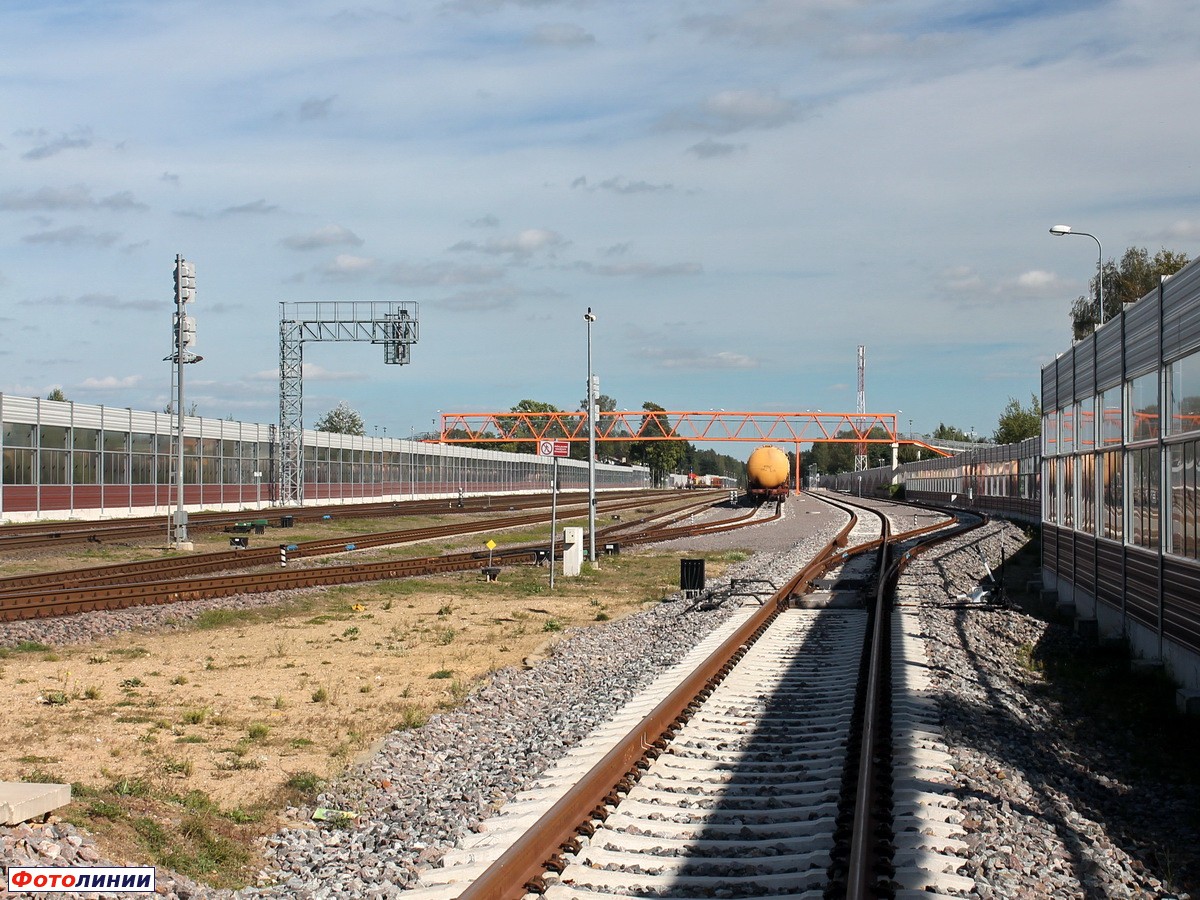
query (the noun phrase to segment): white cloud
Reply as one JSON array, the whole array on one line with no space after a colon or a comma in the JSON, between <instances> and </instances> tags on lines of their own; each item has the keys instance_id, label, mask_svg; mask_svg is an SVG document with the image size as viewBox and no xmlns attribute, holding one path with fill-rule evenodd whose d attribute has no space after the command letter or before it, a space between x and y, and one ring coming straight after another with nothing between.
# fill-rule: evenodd
<instances>
[{"instance_id":1,"label":"white cloud","mask_svg":"<svg viewBox=\"0 0 1200 900\"><path fill-rule=\"evenodd\" d=\"M377 259L347 254L338 254L334 259L320 270L320 275L329 280L344 280L356 278L375 270Z\"/></svg>"},{"instance_id":2,"label":"white cloud","mask_svg":"<svg viewBox=\"0 0 1200 900\"><path fill-rule=\"evenodd\" d=\"M297 114L299 121L306 122L329 118L332 105L337 95L331 95L326 97L309 98L301 102Z\"/></svg>"},{"instance_id":3,"label":"white cloud","mask_svg":"<svg viewBox=\"0 0 1200 900\"><path fill-rule=\"evenodd\" d=\"M662 118L660 126L669 130L695 130L721 134L728 134L750 129L764 129L775 128L797 120L801 112L795 102L779 96L778 92L738 89L717 91L695 106L675 110Z\"/></svg>"},{"instance_id":4,"label":"white cloud","mask_svg":"<svg viewBox=\"0 0 1200 900\"><path fill-rule=\"evenodd\" d=\"M701 372L715 370L750 370L758 368L760 364L757 359L731 351L719 351L706 354L676 349L654 348L643 348L642 355L654 361L658 368L664 369Z\"/></svg>"},{"instance_id":5,"label":"white cloud","mask_svg":"<svg viewBox=\"0 0 1200 900\"><path fill-rule=\"evenodd\" d=\"M240 215L244 214L263 215L275 213L280 209L277 205L267 203L263 198L249 203L227 207L221 211L221 215Z\"/></svg>"},{"instance_id":6,"label":"white cloud","mask_svg":"<svg viewBox=\"0 0 1200 900\"><path fill-rule=\"evenodd\" d=\"M535 44L558 46L577 46L595 44L595 36L580 26L571 24L543 24L534 29L530 37L530 41Z\"/></svg>"},{"instance_id":7,"label":"white cloud","mask_svg":"<svg viewBox=\"0 0 1200 900\"><path fill-rule=\"evenodd\" d=\"M11 190L0 195L0 210L21 211L52 211L101 209L114 210L144 210L148 206L136 200L130 191L121 191L97 200L92 197L91 189L80 183L66 188L43 187L30 191Z\"/></svg>"},{"instance_id":8,"label":"white cloud","mask_svg":"<svg viewBox=\"0 0 1200 900\"><path fill-rule=\"evenodd\" d=\"M93 377L84 378L74 389L81 391L101 391L124 390L135 388L142 382L143 376L139 375L131 375L122 377L115 376Z\"/></svg>"},{"instance_id":9,"label":"white cloud","mask_svg":"<svg viewBox=\"0 0 1200 900\"><path fill-rule=\"evenodd\" d=\"M1200 242L1200 221L1183 219L1171 223L1160 235L1161 239L1177 243L1183 241ZM1188 258L1193 258L1197 255L1191 252Z\"/></svg>"},{"instance_id":10,"label":"white cloud","mask_svg":"<svg viewBox=\"0 0 1200 900\"><path fill-rule=\"evenodd\" d=\"M589 184L585 176L580 176L571 183L571 189L582 189L590 191L604 191L619 194L668 193L676 190L671 183L663 183L657 184L642 180L631 181L621 177L615 177L609 178L595 184Z\"/></svg>"},{"instance_id":11,"label":"white cloud","mask_svg":"<svg viewBox=\"0 0 1200 900\"><path fill-rule=\"evenodd\" d=\"M305 381L326 382L360 381L367 377L361 373L331 370L310 362L303 362L302 367L302 376ZM256 371L245 376L250 382L272 383L277 384L279 380L279 369L269 369Z\"/></svg>"},{"instance_id":12,"label":"white cloud","mask_svg":"<svg viewBox=\"0 0 1200 900\"><path fill-rule=\"evenodd\" d=\"M368 377L360 372L330 370L318 365L305 362L302 367L302 374L305 381L322 382L332 382L361 381Z\"/></svg>"},{"instance_id":13,"label":"white cloud","mask_svg":"<svg viewBox=\"0 0 1200 900\"><path fill-rule=\"evenodd\" d=\"M43 130L24 134L38 138L42 141L33 147L22 155L22 159L34 161L47 159L69 149L85 149L92 146L93 140L90 129L84 128L78 128L68 134L62 134L51 137Z\"/></svg>"},{"instance_id":14,"label":"white cloud","mask_svg":"<svg viewBox=\"0 0 1200 900\"><path fill-rule=\"evenodd\" d=\"M99 248L111 247L121 236L114 232L99 231L76 225L26 235L21 238L24 242L32 244L60 244L70 246L91 246Z\"/></svg>"},{"instance_id":15,"label":"white cloud","mask_svg":"<svg viewBox=\"0 0 1200 900\"><path fill-rule=\"evenodd\" d=\"M328 225L309 233L290 236L282 240L283 245L295 250L308 250L339 246L360 246L364 243L362 239L352 231L341 226L335 225Z\"/></svg>"},{"instance_id":16,"label":"white cloud","mask_svg":"<svg viewBox=\"0 0 1200 900\"><path fill-rule=\"evenodd\" d=\"M748 145L714 141L711 137L706 139L688 148L688 152L701 159L708 159L726 157L744 151Z\"/></svg>"},{"instance_id":17,"label":"white cloud","mask_svg":"<svg viewBox=\"0 0 1200 900\"><path fill-rule=\"evenodd\" d=\"M589 266L588 270L603 276L652 278L699 274L703 272L703 267L700 263L690 262L662 264L641 261L635 262Z\"/></svg>"},{"instance_id":18,"label":"white cloud","mask_svg":"<svg viewBox=\"0 0 1200 900\"><path fill-rule=\"evenodd\" d=\"M457 312L479 312L511 308L515 305L519 292L512 288L500 288L489 290L482 290L464 291L445 297L438 301L439 305Z\"/></svg>"},{"instance_id":19,"label":"white cloud","mask_svg":"<svg viewBox=\"0 0 1200 900\"><path fill-rule=\"evenodd\" d=\"M1053 290L1061 290L1064 286L1064 281L1054 273L1042 270L1030 270L1019 275L1016 280L1017 287L1030 292L1041 294Z\"/></svg>"},{"instance_id":20,"label":"white cloud","mask_svg":"<svg viewBox=\"0 0 1200 900\"><path fill-rule=\"evenodd\" d=\"M554 231L542 228L524 229L512 237L496 238L484 242L462 241L452 246L450 251L471 251L494 255L510 255L517 258L524 258L543 251L551 253L569 243L561 235Z\"/></svg>"},{"instance_id":21,"label":"white cloud","mask_svg":"<svg viewBox=\"0 0 1200 900\"><path fill-rule=\"evenodd\" d=\"M382 278L383 282L407 286L480 284L494 281L504 277L504 270L497 266L469 265L459 265L442 262L421 264L397 264L389 268Z\"/></svg>"}]
</instances>

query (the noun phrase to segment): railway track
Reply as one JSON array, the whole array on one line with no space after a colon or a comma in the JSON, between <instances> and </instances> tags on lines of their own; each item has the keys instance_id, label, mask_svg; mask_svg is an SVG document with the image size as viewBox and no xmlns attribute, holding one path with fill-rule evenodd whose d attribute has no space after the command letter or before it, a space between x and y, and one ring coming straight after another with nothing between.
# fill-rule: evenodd
<instances>
[{"instance_id":1,"label":"railway track","mask_svg":"<svg viewBox=\"0 0 1200 900\"><path fill-rule=\"evenodd\" d=\"M322 566L227 573L231 570L279 564L279 549L233 551L12 578L0 580L0 621L16 621L148 605L419 576L476 568L490 559L493 566L536 562L549 545L543 542L476 551L370 563L344 563ZM478 531L508 529L547 522L549 514L541 512L520 516L414 530L365 535L354 539L320 540L288 547L288 559L312 557ZM629 544L666 540L742 526L756 519L753 511L725 522L680 524L682 520L713 504L712 497L699 497L678 509L608 526L596 533L602 539L617 538ZM646 506L645 496L629 500L606 502L606 512ZM220 575L204 575L216 571L227 572Z\"/></svg>"},{"instance_id":2,"label":"railway track","mask_svg":"<svg viewBox=\"0 0 1200 900\"><path fill-rule=\"evenodd\" d=\"M877 555L878 570L866 594L881 588L895 572L886 551L898 539L908 555L934 528L911 529L890 542L885 514L871 523L855 517L834 542L762 607L744 606L691 654L484 824L484 831L423 874L412 898L517 898L532 890L565 900L610 896L701 897L787 896L800 898L891 896L937 897L937 890L965 887L953 872L959 839L951 802L937 787L947 764L932 712L921 700L924 657L914 622L905 616L883 617L866 600L848 609L844 601L819 608L798 608L792 599L853 571L862 552ZM840 549L853 536L856 547Z\"/></svg>"},{"instance_id":3,"label":"railway track","mask_svg":"<svg viewBox=\"0 0 1200 900\"><path fill-rule=\"evenodd\" d=\"M215 531L240 523L259 521L269 523L287 516L296 524L313 523L333 519L339 520L453 513L470 514L547 507L550 502L549 494L518 495L495 498L489 496L366 503L286 507L228 512L198 512L189 514L188 527L193 532ZM162 539L168 530L167 517L162 515L114 520L37 522L0 525L0 551L36 550L76 543L110 543ZM602 499L624 500L639 497L647 503L663 493L649 494L644 491L621 491L602 494Z\"/></svg>"}]
</instances>

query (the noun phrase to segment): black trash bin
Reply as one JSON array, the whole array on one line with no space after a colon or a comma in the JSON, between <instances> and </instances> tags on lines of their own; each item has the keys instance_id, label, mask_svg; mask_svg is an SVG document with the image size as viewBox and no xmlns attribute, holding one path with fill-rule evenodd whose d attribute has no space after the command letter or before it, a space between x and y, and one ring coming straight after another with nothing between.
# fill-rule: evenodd
<instances>
[{"instance_id":1,"label":"black trash bin","mask_svg":"<svg viewBox=\"0 0 1200 900\"><path fill-rule=\"evenodd\" d=\"M680 574L680 586L682 591L686 593L698 593L703 591L705 583L705 559L681 559Z\"/></svg>"}]
</instances>

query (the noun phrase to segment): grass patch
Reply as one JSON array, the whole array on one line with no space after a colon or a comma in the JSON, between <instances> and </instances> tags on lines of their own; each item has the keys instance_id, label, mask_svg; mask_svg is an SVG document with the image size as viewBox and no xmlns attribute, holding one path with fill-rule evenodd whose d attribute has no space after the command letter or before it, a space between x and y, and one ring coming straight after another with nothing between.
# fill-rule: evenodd
<instances>
[{"instance_id":1,"label":"grass patch","mask_svg":"<svg viewBox=\"0 0 1200 900\"><path fill-rule=\"evenodd\" d=\"M301 771L290 776L285 784L287 789L307 798L315 798L325 784L324 780L312 772L306 771Z\"/></svg>"},{"instance_id":2,"label":"grass patch","mask_svg":"<svg viewBox=\"0 0 1200 900\"><path fill-rule=\"evenodd\" d=\"M181 715L181 720L186 724L194 725L203 723L208 716L209 712L208 707L185 710Z\"/></svg>"},{"instance_id":3,"label":"grass patch","mask_svg":"<svg viewBox=\"0 0 1200 900\"><path fill-rule=\"evenodd\" d=\"M395 727L399 730L408 730L422 727L428 721L429 713L421 708L407 703L401 710L401 716L399 724Z\"/></svg>"},{"instance_id":4,"label":"grass patch","mask_svg":"<svg viewBox=\"0 0 1200 900\"><path fill-rule=\"evenodd\" d=\"M54 649L51 646L34 641L26 640L19 642L11 647L6 647L0 648L0 658L6 658L14 654L42 652L50 652Z\"/></svg>"},{"instance_id":5,"label":"grass patch","mask_svg":"<svg viewBox=\"0 0 1200 900\"><path fill-rule=\"evenodd\" d=\"M125 648L120 648L109 651L113 656L129 660L142 658L149 655L149 649L139 646Z\"/></svg>"},{"instance_id":6,"label":"grass patch","mask_svg":"<svg viewBox=\"0 0 1200 900\"><path fill-rule=\"evenodd\" d=\"M207 630L228 627L232 625L244 624L258 619L257 610L221 609L212 609L203 612L193 620L193 626L199 630Z\"/></svg>"},{"instance_id":7,"label":"grass patch","mask_svg":"<svg viewBox=\"0 0 1200 900\"><path fill-rule=\"evenodd\" d=\"M1045 670L1045 665L1043 661L1035 656L1035 649L1032 645L1025 643L1017 649L1017 661L1019 666L1029 672L1041 675Z\"/></svg>"}]
</instances>

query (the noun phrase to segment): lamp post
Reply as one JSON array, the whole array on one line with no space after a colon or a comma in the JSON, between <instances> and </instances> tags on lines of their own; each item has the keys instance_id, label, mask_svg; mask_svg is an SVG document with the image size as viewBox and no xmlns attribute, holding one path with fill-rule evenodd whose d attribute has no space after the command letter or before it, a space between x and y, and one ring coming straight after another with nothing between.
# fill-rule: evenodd
<instances>
[{"instance_id":1,"label":"lamp post","mask_svg":"<svg viewBox=\"0 0 1200 900\"><path fill-rule=\"evenodd\" d=\"M1103 301L1103 254L1101 242L1095 235L1089 233L1073 231L1070 225L1054 225L1049 229L1050 233L1056 236L1073 235L1078 235L1090 237L1098 244L1098 268L1097 283L1098 305L1098 324L1103 325L1105 315Z\"/></svg>"},{"instance_id":2,"label":"lamp post","mask_svg":"<svg viewBox=\"0 0 1200 900\"><path fill-rule=\"evenodd\" d=\"M597 319L590 306L584 317L587 324L587 413L589 425L588 454L588 481L589 491L588 514L589 544L589 562L596 568L595 537L596 493L595 460L596 396L592 368L592 325Z\"/></svg>"}]
</instances>

